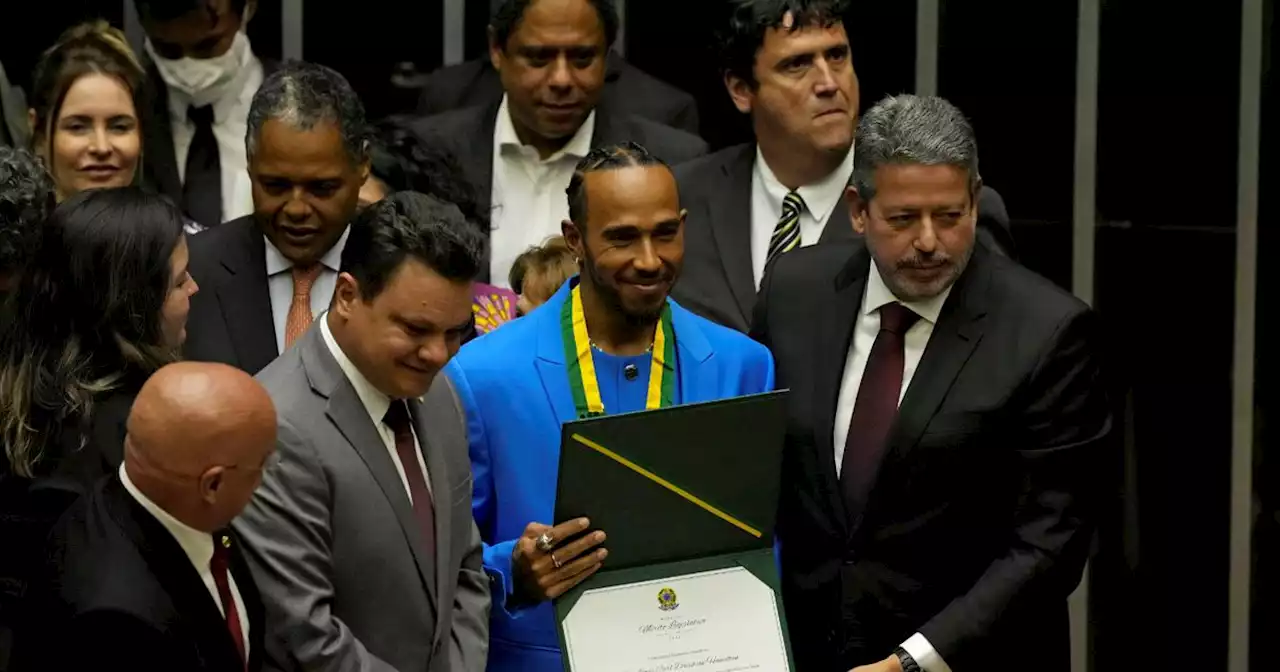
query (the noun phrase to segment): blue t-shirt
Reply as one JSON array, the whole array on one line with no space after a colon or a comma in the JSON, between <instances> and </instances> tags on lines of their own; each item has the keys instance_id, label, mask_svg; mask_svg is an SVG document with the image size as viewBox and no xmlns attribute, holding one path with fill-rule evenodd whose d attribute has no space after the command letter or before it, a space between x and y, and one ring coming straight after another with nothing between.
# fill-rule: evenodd
<instances>
[{"instance_id":1,"label":"blue t-shirt","mask_svg":"<svg viewBox=\"0 0 1280 672\"><path fill-rule=\"evenodd\" d=\"M595 370L601 397L606 413L611 415L645 410L648 391L652 355L648 353L634 356L618 356L606 353L593 347L592 351ZM634 365L637 373L633 379L626 378L626 369L627 365ZM676 398L672 403L679 404L679 386L676 385ZM669 367L666 375L675 375L674 369Z\"/></svg>"}]
</instances>

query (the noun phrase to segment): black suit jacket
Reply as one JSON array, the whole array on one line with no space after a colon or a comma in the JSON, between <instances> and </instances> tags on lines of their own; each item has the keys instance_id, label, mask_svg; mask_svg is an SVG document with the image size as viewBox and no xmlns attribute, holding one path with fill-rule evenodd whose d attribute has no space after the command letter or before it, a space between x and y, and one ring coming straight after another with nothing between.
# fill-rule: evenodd
<instances>
[{"instance_id":1,"label":"black suit jacket","mask_svg":"<svg viewBox=\"0 0 1280 672\"><path fill-rule=\"evenodd\" d=\"M500 106L499 100L487 106L454 111L414 121L411 128L426 142L432 143L450 153L458 160L474 189L481 211L488 211L491 206L493 171L494 130ZM592 148L629 141L638 143L672 166L706 154L707 146L699 137L640 117L612 112L601 105L596 109L595 128L591 143ZM482 267L480 281L489 282L487 258Z\"/></svg>"},{"instance_id":2,"label":"black suit jacket","mask_svg":"<svg viewBox=\"0 0 1280 672\"><path fill-rule=\"evenodd\" d=\"M791 390L779 528L785 604L799 672L834 672L883 659L914 632L921 632L955 671L1068 670L1069 646L1066 597L1078 583L1091 541L1097 465L1111 433L1111 417L1099 372L1096 316L1080 301L1012 261L980 246L946 302L903 401L863 515L855 521L847 517L834 464L833 425L845 361L872 261L860 240L808 247L785 255L772 265L762 286L751 333L776 356L778 387Z\"/></svg>"},{"instance_id":3,"label":"black suit jacket","mask_svg":"<svg viewBox=\"0 0 1280 672\"><path fill-rule=\"evenodd\" d=\"M169 95L166 84L150 58L145 60L146 80L142 89L141 104L144 116L142 125L144 148L142 179L144 184L157 192L167 196L181 208L183 201L183 187L178 166L171 127L172 119L170 112ZM281 66L277 61L261 58L265 78L275 72Z\"/></svg>"},{"instance_id":4,"label":"black suit jacket","mask_svg":"<svg viewBox=\"0 0 1280 672\"><path fill-rule=\"evenodd\" d=\"M694 134L699 134L699 119L695 100L691 95L648 74L628 62L615 52L609 52L601 105L627 111L641 117ZM421 92L418 113L424 117L464 108L495 105L502 99L503 90L499 75L486 55L460 64L440 68L428 75Z\"/></svg>"},{"instance_id":5,"label":"black suit jacket","mask_svg":"<svg viewBox=\"0 0 1280 672\"><path fill-rule=\"evenodd\" d=\"M752 215L752 179L757 145L748 143L731 147L676 167L675 171L682 205L688 212L685 234L685 262L682 276L673 290L674 297L690 310L725 326L745 332L749 327L757 293L752 268L750 235ZM994 189L983 187L979 199L978 239L984 244L1009 256L1014 255L1008 215L1003 199ZM832 212L820 238L820 243L857 239L847 209L841 201Z\"/></svg>"},{"instance_id":6,"label":"black suit jacket","mask_svg":"<svg viewBox=\"0 0 1280 672\"><path fill-rule=\"evenodd\" d=\"M20 639L18 651L23 669L67 670L96 669L108 670L240 672L245 671L221 612L188 557L170 533L129 495L117 476L111 476L71 507L55 527L50 539L48 577L32 630ZM263 609L260 596L236 541L232 541L230 571L240 593L249 625L248 642L250 657L247 670L260 670L263 645Z\"/></svg>"},{"instance_id":7,"label":"black suit jacket","mask_svg":"<svg viewBox=\"0 0 1280 672\"><path fill-rule=\"evenodd\" d=\"M277 341L268 285L264 237L252 216L245 216L190 237L190 273L201 290L191 298L184 354L187 360L221 362L255 374L278 356Z\"/></svg>"}]
</instances>

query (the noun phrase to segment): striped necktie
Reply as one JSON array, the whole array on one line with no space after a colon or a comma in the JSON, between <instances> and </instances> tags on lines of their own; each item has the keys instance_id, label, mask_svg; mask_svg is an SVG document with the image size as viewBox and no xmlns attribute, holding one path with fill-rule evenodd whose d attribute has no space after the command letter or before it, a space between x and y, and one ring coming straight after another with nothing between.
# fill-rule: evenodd
<instances>
[{"instance_id":1,"label":"striped necktie","mask_svg":"<svg viewBox=\"0 0 1280 672\"><path fill-rule=\"evenodd\" d=\"M800 232L799 217L805 206L803 199L797 192L791 191L784 199L781 217L772 234L767 251L766 266L772 263L778 256L799 246L800 242Z\"/></svg>"}]
</instances>

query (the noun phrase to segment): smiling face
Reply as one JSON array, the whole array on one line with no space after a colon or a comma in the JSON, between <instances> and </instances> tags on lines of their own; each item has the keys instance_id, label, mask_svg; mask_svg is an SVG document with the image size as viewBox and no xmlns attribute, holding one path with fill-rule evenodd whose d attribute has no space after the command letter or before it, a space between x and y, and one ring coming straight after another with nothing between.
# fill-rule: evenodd
<instances>
[{"instance_id":1,"label":"smiling face","mask_svg":"<svg viewBox=\"0 0 1280 672\"><path fill-rule=\"evenodd\" d=\"M427 392L438 373L456 353L472 320L472 282L447 279L417 259L407 256L392 273L380 292L367 300L361 295L358 282L350 273L340 274L329 322L344 351L361 372L377 389L394 399L419 397Z\"/></svg>"},{"instance_id":2,"label":"smiling face","mask_svg":"<svg viewBox=\"0 0 1280 672\"><path fill-rule=\"evenodd\" d=\"M952 285L965 269L973 251L977 213L975 192L968 171L959 167L946 165L890 164L878 167L875 172L875 195L868 203L861 200L855 190L850 190L849 197L855 231L865 236L866 244L887 287L901 300L910 301L935 297Z\"/></svg>"},{"instance_id":3,"label":"smiling face","mask_svg":"<svg viewBox=\"0 0 1280 672\"><path fill-rule=\"evenodd\" d=\"M309 129L299 129L277 119L269 119L262 125L255 150L249 161L249 166L256 219L264 234L281 253L294 264L305 268L319 261L337 242L357 209L360 189L369 173L368 164L358 165L348 153L337 123L322 120Z\"/></svg>"},{"instance_id":4,"label":"smiling face","mask_svg":"<svg viewBox=\"0 0 1280 672\"><path fill-rule=\"evenodd\" d=\"M142 148L138 119L132 96L126 86L117 79L106 74L92 73L80 77L69 87L57 115L50 125L49 163L60 201L85 189L127 186L133 182L141 154Z\"/></svg>"},{"instance_id":5,"label":"smiling face","mask_svg":"<svg viewBox=\"0 0 1280 672\"><path fill-rule=\"evenodd\" d=\"M563 234L573 254L583 260L582 283L590 283L593 290L631 322L646 323L659 318L671 288L679 277L683 263L683 229L685 214L680 208L675 180L670 170L661 164L597 170L586 174L583 183L586 196L586 222L565 224Z\"/></svg>"},{"instance_id":6,"label":"smiling face","mask_svg":"<svg viewBox=\"0 0 1280 672\"><path fill-rule=\"evenodd\" d=\"M490 44L491 62L500 75L507 96L512 121L522 141L536 146L564 144L577 131L597 104L604 83L606 47L604 30L598 13L588 0L534 0L525 10L523 16L505 44Z\"/></svg>"}]
</instances>

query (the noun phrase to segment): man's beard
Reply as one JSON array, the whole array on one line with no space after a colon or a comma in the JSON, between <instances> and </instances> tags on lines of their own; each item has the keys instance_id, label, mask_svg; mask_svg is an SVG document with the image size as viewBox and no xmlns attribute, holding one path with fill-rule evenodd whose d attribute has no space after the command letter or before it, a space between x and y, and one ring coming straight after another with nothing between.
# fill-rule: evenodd
<instances>
[{"instance_id":1,"label":"man's beard","mask_svg":"<svg viewBox=\"0 0 1280 672\"><path fill-rule=\"evenodd\" d=\"M584 271L590 278L597 294L613 312L623 317L625 324L630 327L642 327L654 325L660 318L665 307L665 301L652 310L636 312L630 309L624 304L620 293L616 287L606 282L598 272L591 254L587 252L584 256Z\"/></svg>"}]
</instances>

